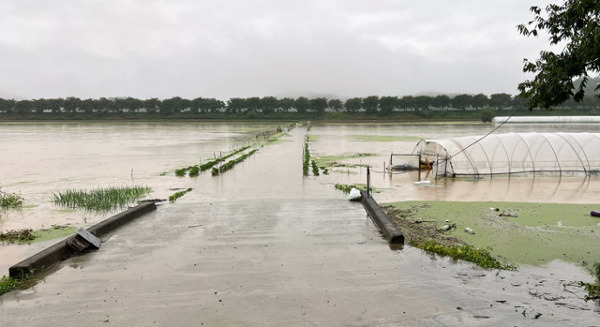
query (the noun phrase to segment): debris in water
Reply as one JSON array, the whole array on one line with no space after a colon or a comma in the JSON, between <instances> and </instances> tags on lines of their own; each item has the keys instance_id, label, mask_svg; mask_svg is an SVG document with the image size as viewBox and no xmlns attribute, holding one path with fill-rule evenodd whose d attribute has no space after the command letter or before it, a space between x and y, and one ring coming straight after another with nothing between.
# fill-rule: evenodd
<instances>
[{"instance_id":1,"label":"debris in water","mask_svg":"<svg viewBox=\"0 0 600 327\"><path fill-rule=\"evenodd\" d=\"M471 228L467 227L465 229L466 232L471 234L475 234L475 233Z\"/></svg>"}]
</instances>

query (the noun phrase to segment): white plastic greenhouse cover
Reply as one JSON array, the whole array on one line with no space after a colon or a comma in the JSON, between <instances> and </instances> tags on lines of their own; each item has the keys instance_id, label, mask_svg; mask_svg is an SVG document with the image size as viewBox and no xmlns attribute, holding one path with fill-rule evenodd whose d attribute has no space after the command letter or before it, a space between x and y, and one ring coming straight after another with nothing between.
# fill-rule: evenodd
<instances>
[{"instance_id":1,"label":"white plastic greenhouse cover","mask_svg":"<svg viewBox=\"0 0 600 327\"><path fill-rule=\"evenodd\" d=\"M436 175L482 175L539 172L573 172L596 173L600 172L600 133L508 133L504 134L492 134L485 137L481 136L472 136L434 140L423 140L418 143L415 149L421 156L421 161L433 163L436 169Z\"/></svg>"},{"instance_id":2,"label":"white plastic greenhouse cover","mask_svg":"<svg viewBox=\"0 0 600 327\"><path fill-rule=\"evenodd\" d=\"M600 116L534 116L515 116L511 117L507 116L498 116L493 118L492 122L493 124L512 123L600 123Z\"/></svg>"}]
</instances>

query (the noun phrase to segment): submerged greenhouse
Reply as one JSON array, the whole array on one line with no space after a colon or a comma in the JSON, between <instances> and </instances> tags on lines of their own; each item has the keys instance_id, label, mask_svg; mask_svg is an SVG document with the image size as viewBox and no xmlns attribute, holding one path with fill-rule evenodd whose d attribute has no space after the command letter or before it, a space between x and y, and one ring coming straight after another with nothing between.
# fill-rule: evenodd
<instances>
[{"instance_id":1,"label":"submerged greenhouse","mask_svg":"<svg viewBox=\"0 0 600 327\"><path fill-rule=\"evenodd\" d=\"M438 140L422 140L416 145L415 152L420 156L420 161L433 169L435 176L452 176L468 175L472 176L502 174L535 173L576 173L597 174L600 170L600 133L508 133L504 134L493 134L485 136L472 136L442 139Z\"/></svg>"}]
</instances>

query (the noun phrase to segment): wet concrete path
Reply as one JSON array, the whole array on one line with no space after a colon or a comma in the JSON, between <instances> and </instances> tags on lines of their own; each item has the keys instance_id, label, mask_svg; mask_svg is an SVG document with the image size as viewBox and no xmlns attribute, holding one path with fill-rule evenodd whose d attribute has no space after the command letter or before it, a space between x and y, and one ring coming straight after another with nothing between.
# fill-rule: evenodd
<instances>
[{"instance_id":1,"label":"wet concrete path","mask_svg":"<svg viewBox=\"0 0 600 327\"><path fill-rule=\"evenodd\" d=\"M453 263L446 259L435 259L410 246L397 251L389 248L359 204L346 201L340 193L314 179L302 179L301 158L305 129L297 129L283 142L264 147L255 155L231 171L218 178L201 178L192 182L195 190L175 203L161 206L158 210L119 230L106 240L99 251L65 261L33 288L0 296L0 326L40 325L193 326L334 326L342 325L455 326L507 325L532 326L597 325L600 317L597 305L581 301L582 289L566 285L572 274L559 265L550 269L523 268L520 272L487 271L466 263Z\"/></svg>"}]
</instances>

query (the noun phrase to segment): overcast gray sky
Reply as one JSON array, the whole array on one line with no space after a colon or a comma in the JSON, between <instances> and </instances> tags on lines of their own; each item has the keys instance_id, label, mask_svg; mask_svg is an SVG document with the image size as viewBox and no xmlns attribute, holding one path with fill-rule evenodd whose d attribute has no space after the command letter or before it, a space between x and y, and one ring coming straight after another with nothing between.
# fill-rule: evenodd
<instances>
[{"instance_id":1,"label":"overcast gray sky","mask_svg":"<svg viewBox=\"0 0 600 327\"><path fill-rule=\"evenodd\" d=\"M548 42L545 38L527 38L518 34L516 26L533 18L528 9L532 5L544 6L551 1L529 0L344 0L210 0L169 1L153 0L2 0L0 6L0 97L32 98L77 96L83 98L130 96L141 98L182 96L186 98L211 97L226 99L231 97L320 95L341 97L376 95L412 95L432 92L451 93L516 93L517 84L527 78L521 71L523 58L535 59Z\"/></svg>"}]
</instances>

